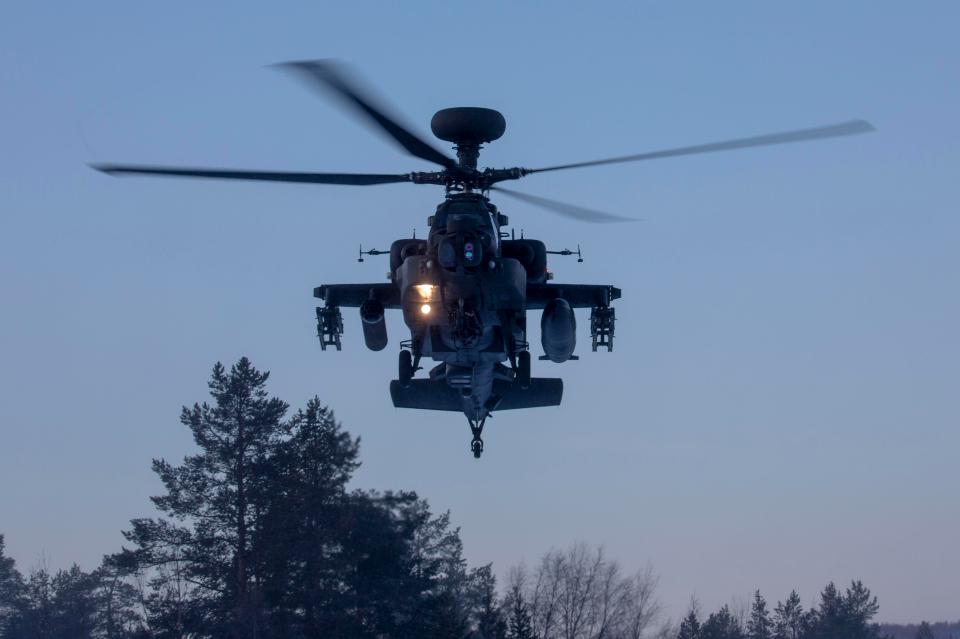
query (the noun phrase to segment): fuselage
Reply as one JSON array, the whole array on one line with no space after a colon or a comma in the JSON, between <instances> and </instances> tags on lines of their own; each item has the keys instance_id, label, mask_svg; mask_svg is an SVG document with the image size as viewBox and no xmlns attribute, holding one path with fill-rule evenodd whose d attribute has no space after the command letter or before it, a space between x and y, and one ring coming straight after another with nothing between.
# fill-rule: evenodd
<instances>
[{"instance_id":1,"label":"fuselage","mask_svg":"<svg viewBox=\"0 0 960 639\"><path fill-rule=\"evenodd\" d=\"M498 211L479 194L457 194L442 203L431 218L430 232L426 241L410 249L392 275L400 291L404 320L410 330L414 354L440 362L430 373L431 379L444 382L460 394L464 412L470 420L481 420L494 408L493 383L496 377L512 381L512 371L503 365L525 339L525 294L527 282L526 271L518 260L502 255Z\"/></svg>"}]
</instances>

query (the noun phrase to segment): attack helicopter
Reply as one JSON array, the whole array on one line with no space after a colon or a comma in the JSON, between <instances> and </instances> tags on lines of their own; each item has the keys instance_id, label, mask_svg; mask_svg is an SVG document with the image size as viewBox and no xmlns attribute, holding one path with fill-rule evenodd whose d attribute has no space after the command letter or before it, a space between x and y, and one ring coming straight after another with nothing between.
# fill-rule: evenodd
<instances>
[{"instance_id":1,"label":"attack helicopter","mask_svg":"<svg viewBox=\"0 0 960 639\"><path fill-rule=\"evenodd\" d=\"M445 198L428 218L428 237L395 240L388 251L360 249L360 262L367 255L389 254L389 282L320 285L312 293L325 304L316 307L317 331L322 349L341 349L344 326L341 307L358 308L366 347L377 352L388 346L385 311L400 310L411 337L400 342L397 378L390 383L390 394L395 407L464 412L472 434L470 450L479 459L484 448L482 433L487 419L496 411L560 405L564 387L561 378L532 378L530 346L527 340L527 312L541 310L541 359L560 363L576 359L576 309L590 309L589 326L592 350L613 350L616 316L612 302L622 295L615 285L554 283L546 262L549 254L582 256L579 250L549 251L542 240L517 238L503 229L511 223L490 198L494 193L585 222L604 223L631 221L627 218L505 188L500 184L545 172L790 143L865 133L875 129L863 120L720 142L539 168L477 168L480 149L503 136L507 122L498 110L476 107L456 107L439 110L430 121L434 136L453 145L456 160L410 130L365 92L338 61L312 60L276 64L337 99L411 155L439 166L437 171L392 174L286 172L112 164L96 164L91 166L109 175L143 175L362 186L398 183L437 185L445 188ZM417 377L425 358L439 362L424 376Z\"/></svg>"}]
</instances>

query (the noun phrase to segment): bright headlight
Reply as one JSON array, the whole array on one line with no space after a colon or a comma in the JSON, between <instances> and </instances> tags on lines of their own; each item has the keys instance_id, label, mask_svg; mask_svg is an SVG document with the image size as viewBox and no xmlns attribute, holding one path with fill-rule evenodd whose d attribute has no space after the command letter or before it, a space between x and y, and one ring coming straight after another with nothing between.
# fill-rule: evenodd
<instances>
[{"instance_id":1,"label":"bright headlight","mask_svg":"<svg viewBox=\"0 0 960 639\"><path fill-rule=\"evenodd\" d=\"M430 304L423 304L420 308L420 310L421 314L425 315L429 315L431 311L431 307Z\"/></svg>"},{"instance_id":2,"label":"bright headlight","mask_svg":"<svg viewBox=\"0 0 960 639\"><path fill-rule=\"evenodd\" d=\"M420 296L422 301L430 301L432 298L434 286L431 284L420 284L415 286Z\"/></svg>"}]
</instances>

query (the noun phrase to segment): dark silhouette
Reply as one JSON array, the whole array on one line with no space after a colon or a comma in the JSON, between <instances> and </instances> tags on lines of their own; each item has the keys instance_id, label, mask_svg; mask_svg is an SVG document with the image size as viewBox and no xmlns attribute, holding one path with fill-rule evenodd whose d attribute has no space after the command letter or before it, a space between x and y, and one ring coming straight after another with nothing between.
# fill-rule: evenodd
<instances>
[{"instance_id":1,"label":"dark silhouette","mask_svg":"<svg viewBox=\"0 0 960 639\"><path fill-rule=\"evenodd\" d=\"M756 590L752 601L750 615L746 625L746 635L748 639L771 639L773 636L773 624L768 610L766 601L761 595L759 590Z\"/></svg>"}]
</instances>

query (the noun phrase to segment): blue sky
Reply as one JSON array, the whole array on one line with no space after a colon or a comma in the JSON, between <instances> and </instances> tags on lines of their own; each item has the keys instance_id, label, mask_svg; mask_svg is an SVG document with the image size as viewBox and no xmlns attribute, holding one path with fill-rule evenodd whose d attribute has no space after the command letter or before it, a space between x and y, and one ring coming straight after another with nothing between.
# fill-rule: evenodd
<instances>
[{"instance_id":1,"label":"blue sky","mask_svg":"<svg viewBox=\"0 0 960 639\"><path fill-rule=\"evenodd\" d=\"M415 489L462 525L469 560L501 568L579 539L604 545L630 570L650 561L662 575L661 594L671 614L680 614L693 593L709 608L759 588L774 601L796 586L807 603L827 581L860 578L880 596L883 619L960 618L960 511L956 506L960 366L959 84L958 7L948 2L665 3L289 3L129 3L10 4L0 14L0 531L23 568L45 553L53 567L77 560L87 569L121 543L119 532L130 518L151 514L146 496L160 490L148 467L151 456L179 459L193 448L178 407L203 399L210 367L245 355L272 373L271 390L296 406L317 393L363 441L358 487ZM589 353L585 317L580 317L581 360L561 365L536 362L535 374L565 378L565 403L559 408L500 414L488 424L486 456L474 462L462 416L393 410L387 390L403 323L391 317L388 352L365 351L357 318L348 312L344 353L321 353L314 335L312 288L321 283L381 280L387 263L354 261L357 243L382 248L424 224L443 193L433 187L402 185L360 188L107 178L85 167L88 161L126 161L296 170L398 172L428 169L267 64L321 56L346 59L423 133L438 108L460 105L492 106L506 114L508 132L480 157L491 166L541 166L866 118L880 130L869 136L535 176L517 186L525 191L643 219L617 228L584 225L509 201L497 201L517 227L557 248L582 244L586 262L554 260L558 281L610 283L622 287L616 352Z\"/></svg>"}]
</instances>

